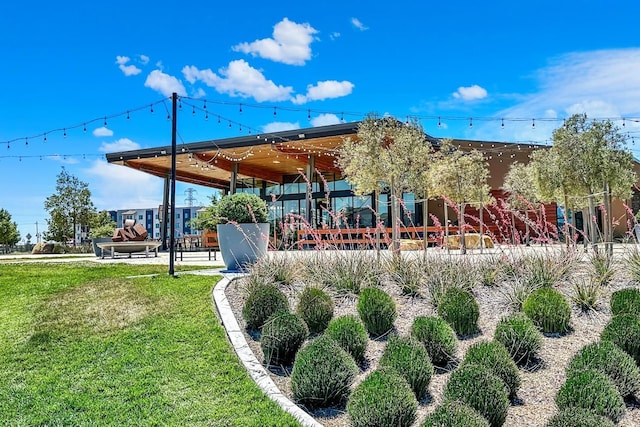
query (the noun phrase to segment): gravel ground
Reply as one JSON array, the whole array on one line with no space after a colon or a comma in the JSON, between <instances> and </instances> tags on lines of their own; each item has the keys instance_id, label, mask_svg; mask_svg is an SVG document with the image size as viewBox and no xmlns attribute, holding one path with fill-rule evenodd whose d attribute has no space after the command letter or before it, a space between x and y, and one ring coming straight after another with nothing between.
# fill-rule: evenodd
<instances>
[{"instance_id":1,"label":"gravel ground","mask_svg":"<svg viewBox=\"0 0 640 427\"><path fill-rule=\"evenodd\" d=\"M585 345L596 341L610 317L608 306L609 295L615 290L626 285L626 278L619 277L603 292L598 311L583 313L574 308L572 315L572 332L558 337L544 337L540 356L541 362L533 369L521 371L521 385L515 401L509 408L505 426L530 427L544 426L557 410L554 401L555 395L565 380L565 368L574 354ZM503 284L498 287L476 286L473 291L480 307L479 325L482 333L460 341L457 356L461 361L467 348L478 341L493 339L494 330L499 320L511 310L504 295L508 285ZM432 315L436 311L428 298L416 297L412 298L401 295L400 289L394 283L385 283L382 288L395 298L398 310L398 317L395 323L396 332L403 336L408 334L414 318L423 315ZM442 402L444 388L450 373L435 373L429 387L430 396L420 403L415 426L420 426L425 417ZM384 340L370 340L366 353L366 362L353 386L354 387L376 368L386 344ZM311 413L317 420L327 427L342 427L352 425L343 407ZM244 327L241 311L244 300L242 289L244 283L240 280L232 283L227 289L226 293L240 326ZM356 314L356 298L335 296L334 317L346 314ZM627 414L618 425L622 427L640 426L640 408L636 405L627 405ZM291 397L289 380L287 371L272 370L271 376L282 392ZM289 299L291 307L295 307L297 294L305 284L299 283L292 287L283 288ZM263 360L259 341L245 332L247 341L259 360ZM564 283L557 288L567 296L572 294L571 284ZM575 275L583 274L585 269L583 264L575 269Z\"/></svg>"}]
</instances>

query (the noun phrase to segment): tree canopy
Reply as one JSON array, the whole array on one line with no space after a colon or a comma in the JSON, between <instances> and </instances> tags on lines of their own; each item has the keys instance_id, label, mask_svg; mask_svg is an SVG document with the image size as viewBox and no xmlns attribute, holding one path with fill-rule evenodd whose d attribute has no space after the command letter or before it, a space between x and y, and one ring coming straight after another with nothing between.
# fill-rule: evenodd
<instances>
[{"instance_id":1,"label":"tree canopy","mask_svg":"<svg viewBox=\"0 0 640 427\"><path fill-rule=\"evenodd\" d=\"M352 184L356 195L366 195L376 191L390 193L393 225L393 251L399 251L399 237L400 217L398 204L404 192L421 193L428 190L430 163L434 150L419 122L415 120L404 123L393 117L371 114L359 124L356 138L347 137L338 153L337 162L348 182Z\"/></svg>"},{"instance_id":2,"label":"tree canopy","mask_svg":"<svg viewBox=\"0 0 640 427\"><path fill-rule=\"evenodd\" d=\"M81 181L76 177L68 173L63 166L61 173L57 175L56 193L46 198L44 205L50 216L47 220L48 230L45 234L45 239L65 242L70 239L74 239L76 226L81 224L89 225L95 212L95 208L91 199L91 194L87 183Z\"/></svg>"},{"instance_id":3,"label":"tree canopy","mask_svg":"<svg viewBox=\"0 0 640 427\"><path fill-rule=\"evenodd\" d=\"M15 245L19 242L20 238L20 232L19 234L17 223L12 221L12 217L8 211L4 209L0 209L0 245L2 246L11 247Z\"/></svg>"}]
</instances>

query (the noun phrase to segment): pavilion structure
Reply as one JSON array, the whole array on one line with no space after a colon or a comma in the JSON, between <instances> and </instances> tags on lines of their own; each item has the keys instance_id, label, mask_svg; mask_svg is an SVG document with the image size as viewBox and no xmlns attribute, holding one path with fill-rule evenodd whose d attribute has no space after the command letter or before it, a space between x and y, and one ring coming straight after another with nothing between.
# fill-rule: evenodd
<instances>
[{"instance_id":1,"label":"pavilion structure","mask_svg":"<svg viewBox=\"0 0 640 427\"><path fill-rule=\"evenodd\" d=\"M225 194L239 192L250 192L258 195L268 203L271 222L277 224L290 213L302 218L312 227L374 227L379 220L387 227L391 226L389 195L382 193L359 197L354 195L350 186L335 163L336 153L346 137L357 139L358 121L333 125L188 143L177 145L175 177L179 181L219 189ZM476 149L483 152L490 169L490 184L494 198L504 198L502 186L510 165L516 162L528 164L532 150L547 148L541 145L453 139L453 143L464 150ZM165 180L164 206L168 204L168 184L171 178L172 150L171 145L106 154L108 163L118 164L160 177ZM402 214L407 226L416 227L433 226L434 219L443 225L445 216L451 219L457 218L454 212L441 198L425 201L418 195L406 193L402 205ZM543 205L545 220L556 227L558 219L558 210L555 202ZM466 213L481 218L488 227L496 227L495 215L470 208ZM439 147L439 139L427 135L427 142ZM514 230L505 233L525 228L522 222L515 221ZM625 211L619 202L614 208L619 215ZM338 225L332 212L341 212ZM429 216L424 215L425 205L428 209Z\"/></svg>"}]
</instances>

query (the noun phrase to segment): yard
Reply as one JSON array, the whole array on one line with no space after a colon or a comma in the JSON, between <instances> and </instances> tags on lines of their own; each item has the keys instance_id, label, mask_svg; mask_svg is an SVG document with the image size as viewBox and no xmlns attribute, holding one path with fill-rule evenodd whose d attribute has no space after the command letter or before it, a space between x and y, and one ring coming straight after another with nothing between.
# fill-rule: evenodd
<instances>
[{"instance_id":1,"label":"yard","mask_svg":"<svg viewBox=\"0 0 640 427\"><path fill-rule=\"evenodd\" d=\"M211 289L220 277L182 274L177 278L167 276L165 266L87 263L9 263L0 265L0 417L0 425L156 425L281 426L297 425L296 421L266 397L250 379L229 345L211 304Z\"/></svg>"}]
</instances>

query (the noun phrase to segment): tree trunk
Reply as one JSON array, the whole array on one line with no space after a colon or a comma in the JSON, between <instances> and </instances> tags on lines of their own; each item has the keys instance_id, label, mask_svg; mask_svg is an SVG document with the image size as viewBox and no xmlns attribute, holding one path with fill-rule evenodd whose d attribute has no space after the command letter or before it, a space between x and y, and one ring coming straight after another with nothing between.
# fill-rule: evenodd
<instances>
[{"instance_id":1,"label":"tree trunk","mask_svg":"<svg viewBox=\"0 0 640 427\"><path fill-rule=\"evenodd\" d=\"M596 231L596 226L595 221L596 217L595 212L595 208L593 195L592 194L588 196L589 210L589 219L588 217L589 223L590 237L592 244L592 248L595 253L597 253L598 249Z\"/></svg>"},{"instance_id":2,"label":"tree trunk","mask_svg":"<svg viewBox=\"0 0 640 427\"><path fill-rule=\"evenodd\" d=\"M462 255L466 254L466 250L465 227L465 221L464 212L466 204L462 203L459 205L460 213L458 221L460 237L460 250Z\"/></svg>"},{"instance_id":3,"label":"tree trunk","mask_svg":"<svg viewBox=\"0 0 640 427\"><path fill-rule=\"evenodd\" d=\"M604 186L604 209L606 217L607 218L603 218L603 226L605 230L605 253L608 257L612 256L613 252L613 218L611 208L611 201L609 191L609 185L605 181Z\"/></svg>"},{"instance_id":4,"label":"tree trunk","mask_svg":"<svg viewBox=\"0 0 640 427\"><path fill-rule=\"evenodd\" d=\"M400 220L399 197L402 197L402 192L397 190L393 189L393 180L392 183L392 218L393 222L392 233L392 251L395 257L400 254Z\"/></svg>"},{"instance_id":5,"label":"tree trunk","mask_svg":"<svg viewBox=\"0 0 640 427\"><path fill-rule=\"evenodd\" d=\"M568 248L570 244L569 228L568 215L568 196L566 192L563 193L564 197L564 207L563 211L564 225L564 230L566 246Z\"/></svg>"},{"instance_id":6,"label":"tree trunk","mask_svg":"<svg viewBox=\"0 0 640 427\"><path fill-rule=\"evenodd\" d=\"M448 238L449 232L448 208L448 206L445 200L443 198L444 213L444 217L445 231L443 244L446 245L447 250L449 250Z\"/></svg>"},{"instance_id":7,"label":"tree trunk","mask_svg":"<svg viewBox=\"0 0 640 427\"><path fill-rule=\"evenodd\" d=\"M423 242L424 248L423 257L426 261L427 254L428 234L428 192L426 191L424 192L423 211Z\"/></svg>"}]
</instances>

